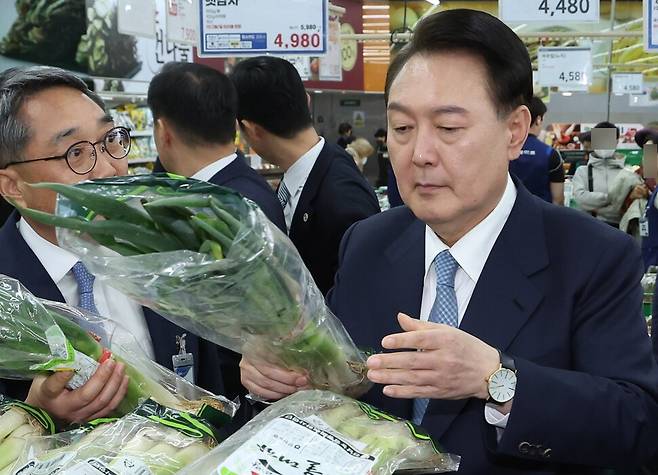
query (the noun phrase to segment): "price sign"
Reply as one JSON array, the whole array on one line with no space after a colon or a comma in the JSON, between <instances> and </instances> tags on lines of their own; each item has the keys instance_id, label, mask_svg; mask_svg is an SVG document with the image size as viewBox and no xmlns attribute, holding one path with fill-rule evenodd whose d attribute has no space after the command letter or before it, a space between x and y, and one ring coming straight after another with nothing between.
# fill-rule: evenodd
<instances>
[{"instance_id":1,"label":"price sign","mask_svg":"<svg viewBox=\"0 0 658 475\"><path fill-rule=\"evenodd\" d=\"M499 17L508 22L599 22L599 14L600 0L499 0Z\"/></svg>"},{"instance_id":2,"label":"price sign","mask_svg":"<svg viewBox=\"0 0 658 475\"><path fill-rule=\"evenodd\" d=\"M571 90L582 90L591 84L592 80L592 57L590 48L570 47L545 47L539 49L538 53L539 75L539 85L549 87L558 87L562 90L566 91Z\"/></svg>"},{"instance_id":3,"label":"price sign","mask_svg":"<svg viewBox=\"0 0 658 475\"><path fill-rule=\"evenodd\" d=\"M654 53L658 51L658 2L655 0L643 0L643 11L644 33L644 41L645 51Z\"/></svg>"},{"instance_id":4,"label":"price sign","mask_svg":"<svg viewBox=\"0 0 658 475\"><path fill-rule=\"evenodd\" d=\"M612 92L615 94L641 94L644 88L643 75L642 73L620 73L612 75Z\"/></svg>"},{"instance_id":5,"label":"price sign","mask_svg":"<svg viewBox=\"0 0 658 475\"><path fill-rule=\"evenodd\" d=\"M166 21L167 40L179 43L196 45L198 38L197 28L198 22L198 16L196 12L196 0L167 0Z\"/></svg>"},{"instance_id":6,"label":"price sign","mask_svg":"<svg viewBox=\"0 0 658 475\"><path fill-rule=\"evenodd\" d=\"M327 53L328 0L310 0L289 2L291 7L282 12L281 3L268 0L198 0L201 24L199 30L199 57L241 56L271 54L286 55L321 55Z\"/></svg>"}]
</instances>

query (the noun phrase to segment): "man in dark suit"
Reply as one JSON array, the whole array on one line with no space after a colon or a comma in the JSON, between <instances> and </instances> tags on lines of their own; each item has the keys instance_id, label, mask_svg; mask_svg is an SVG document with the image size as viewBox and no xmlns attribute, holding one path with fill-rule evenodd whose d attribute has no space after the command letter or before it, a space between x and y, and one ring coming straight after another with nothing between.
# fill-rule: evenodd
<instances>
[{"instance_id":1,"label":"man in dark suit","mask_svg":"<svg viewBox=\"0 0 658 475\"><path fill-rule=\"evenodd\" d=\"M338 264L338 247L343 234L351 224L379 212L379 205L374 192L356 166L353 159L337 145L326 143L313 129L306 91L296 69L285 59L270 57L256 57L238 63L231 76L238 92L239 105L238 120L243 134L255 152L268 162L280 166L285 171L278 192L283 209L289 236L296 247L320 290L325 294L331 287Z\"/></svg>"},{"instance_id":2,"label":"man in dark suit","mask_svg":"<svg viewBox=\"0 0 658 475\"><path fill-rule=\"evenodd\" d=\"M55 195L49 191L30 188L29 183L48 182L75 183L83 180L127 174L126 156L130 146L130 138L126 129L115 127L100 98L88 89L80 79L58 68L14 69L11 74L5 74L0 85L0 120L5 124L0 133L0 194L22 206L53 213L55 205ZM79 306L89 311L108 315L127 328L141 345L143 351L164 366L172 368L172 356L178 353L177 342L185 331L139 305L105 284L95 280L73 254L57 246L55 229L14 213L0 230L0 273L18 279L36 296ZM109 414L124 397L128 381L121 363L110 362L103 363L89 381L77 390L65 389L71 373L60 372L47 377L37 377L30 387L24 382L0 380L0 393L23 399L29 390L27 401L44 408L57 418L68 421L81 422ZM217 347L189 333L186 338L186 350L193 355L196 383L215 393L221 393L225 390Z\"/></svg>"},{"instance_id":3,"label":"man in dark suit","mask_svg":"<svg viewBox=\"0 0 658 475\"><path fill-rule=\"evenodd\" d=\"M147 101L154 115L154 136L161 164L166 171L234 189L257 204L274 224L285 232L283 212L274 192L263 177L246 163L244 155L236 151L234 143L236 131L237 94L231 81L221 72L200 64L171 62L165 65L152 80L149 86Z\"/></svg>"},{"instance_id":4,"label":"man in dark suit","mask_svg":"<svg viewBox=\"0 0 658 475\"><path fill-rule=\"evenodd\" d=\"M528 105L532 96L532 72L527 50L518 37L497 18L475 10L449 10L428 17L416 26L413 38L390 65L386 83L389 153L406 205L358 223L346 233L341 246L341 265L328 301L358 345L386 350L368 359L368 378L377 384L363 399L399 416L419 422L449 451L462 456L459 473L497 475L563 473L600 473L602 467L637 467L654 454L658 439L658 369L652 355L641 311L641 263L639 250L630 238L581 214L542 202L509 176L507 164L518 156L531 123ZM253 392L269 387L284 395L307 383L302 375L266 368L243 372L243 384Z\"/></svg>"}]
</instances>

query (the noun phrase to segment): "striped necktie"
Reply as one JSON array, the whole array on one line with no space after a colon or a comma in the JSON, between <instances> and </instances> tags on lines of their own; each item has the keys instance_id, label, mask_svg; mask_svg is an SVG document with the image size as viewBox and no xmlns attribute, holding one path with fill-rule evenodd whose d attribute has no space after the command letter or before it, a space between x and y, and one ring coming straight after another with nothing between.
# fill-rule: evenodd
<instances>
[{"instance_id":1,"label":"striped necktie","mask_svg":"<svg viewBox=\"0 0 658 475\"><path fill-rule=\"evenodd\" d=\"M282 208L286 207L290 199L291 195L283 179L280 183L277 193L278 198L281 204Z\"/></svg>"}]
</instances>

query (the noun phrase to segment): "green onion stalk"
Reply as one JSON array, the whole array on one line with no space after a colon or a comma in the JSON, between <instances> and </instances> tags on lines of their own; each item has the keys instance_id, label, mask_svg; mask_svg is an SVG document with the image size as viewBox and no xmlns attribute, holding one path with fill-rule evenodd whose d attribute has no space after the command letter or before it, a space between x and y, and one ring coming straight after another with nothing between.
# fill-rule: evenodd
<instances>
[{"instance_id":1,"label":"green onion stalk","mask_svg":"<svg viewBox=\"0 0 658 475\"><path fill-rule=\"evenodd\" d=\"M81 359L91 363L92 367L109 358L125 364L125 374L129 377L129 381L126 395L116 410L115 415L119 416L129 413L145 400L150 398L165 406L190 412L201 410L207 404L221 411L228 411L220 401L210 397L194 401L187 400L171 391L142 371L135 365L104 347L101 343L99 337L85 330L67 316L63 309L67 306L46 305L34 296L15 279L0 275L0 378L21 379L33 379L36 375L68 370L78 371L75 361Z\"/></svg>"},{"instance_id":2,"label":"green onion stalk","mask_svg":"<svg viewBox=\"0 0 658 475\"><path fill-rule=\"evenodd\" d=\"M56 215L29 209L20 209L23 216L56 227L60 245L78 254L92 272L111 285L184 328L229 349L307 374L313 387L358 396L368 389L364 353L358 350L342 325L324 304L324 299L290 240L267 219L257 205L231 190L210 184L168 175L145 175L88 181L75 185L45 183L32 186L49 189L59 193Z\"/></svg>"}]
</instances>

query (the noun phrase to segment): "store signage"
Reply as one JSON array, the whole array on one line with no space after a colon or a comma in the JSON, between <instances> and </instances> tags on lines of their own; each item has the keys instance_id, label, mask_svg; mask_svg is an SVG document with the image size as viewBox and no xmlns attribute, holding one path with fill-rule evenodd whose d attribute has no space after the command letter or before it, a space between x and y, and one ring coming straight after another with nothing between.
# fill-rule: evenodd
<instances>
[{"instance_id":1,"label":"store signage","mask_svg":"<svg viewBox=\"0 0 658 475\"><path fill-rule=\"evenodd\" d=\"M198 0L200 16L198 53L200 57L242 56L267 54L288 55L318 55L327 53L328 5L328 0L306 0L302 2L294 2L294 8L288 8L283 11L279 2L268 0Z\"/></svg>"},{"instance_id":2,"label":"store signage","mask_svg":"<svg viewBox=\"0 0 658 475\"><path fill-rule=\"evenodd\" d=\"M358 99L344 99L340 100L340 106L345 107L358 107L361 105L361 101Z\"/></svg>"},{"instance_id":3,"label":"store signage","mask_svg":"<svg viewBox=\"0 0 658 475\"><path fill-rule=\"evenodd\" d=\"M499 0L499 16L503 21L512 23L519 22L599 22L600 0Z\"/></svg>"},{"instance_id":4,"label":"store signage","mask_svg":"<svg viewBox=\"0 0 658 475\"><path fill-rule=\"evenodd\" d=\"M167 40L183 44L189 44L196 45L198 38L197 28L199 19L196 9L197 5L195 0L166 0L167 5L166 16L166 22Z\"/></svg>"},{"instance_id":5,"label":"store signage","mask_svg":"<svg viewBox=\"0 0 658 475\"><path fill-rule=\"evenodd\" d=\"M654 0L643 0L644 43L645 51L654 53L658 51L658 1Z\"/></svg>"},{"instance_id":6,"label":"store signage","mask_svg":"<svg viewBox=\"0 0 658 475\"><path fill-rule=\"evenodd\" d=\"M583 90L592 84L592 59L591 48L573 47L543 47L538 49L539 79L539 85L547 87L559 87L561 91L578 90Z\"/></svg>"},{"instance_id":7,"label":"store signage","mask_svg":"<svg viewBox=\"0 0 658 475\"><path fill-rule=\"evenodd\" d=\"M641 94L644 88L643 75L642 73L619 73L612 75L612 92L615 94Z\"/></svg>"},{"instance_id":8,"label":"store signage","mask_svg":"<svg viewBox=\"0 0 658 475\"><path fill-rule=\"evenodd\" d=\"M156 14L156 4L155 0L118 0L117 7L117 29L119 33L149 38L156 38L155 22Z\"/></svg>"}]
</instances>

